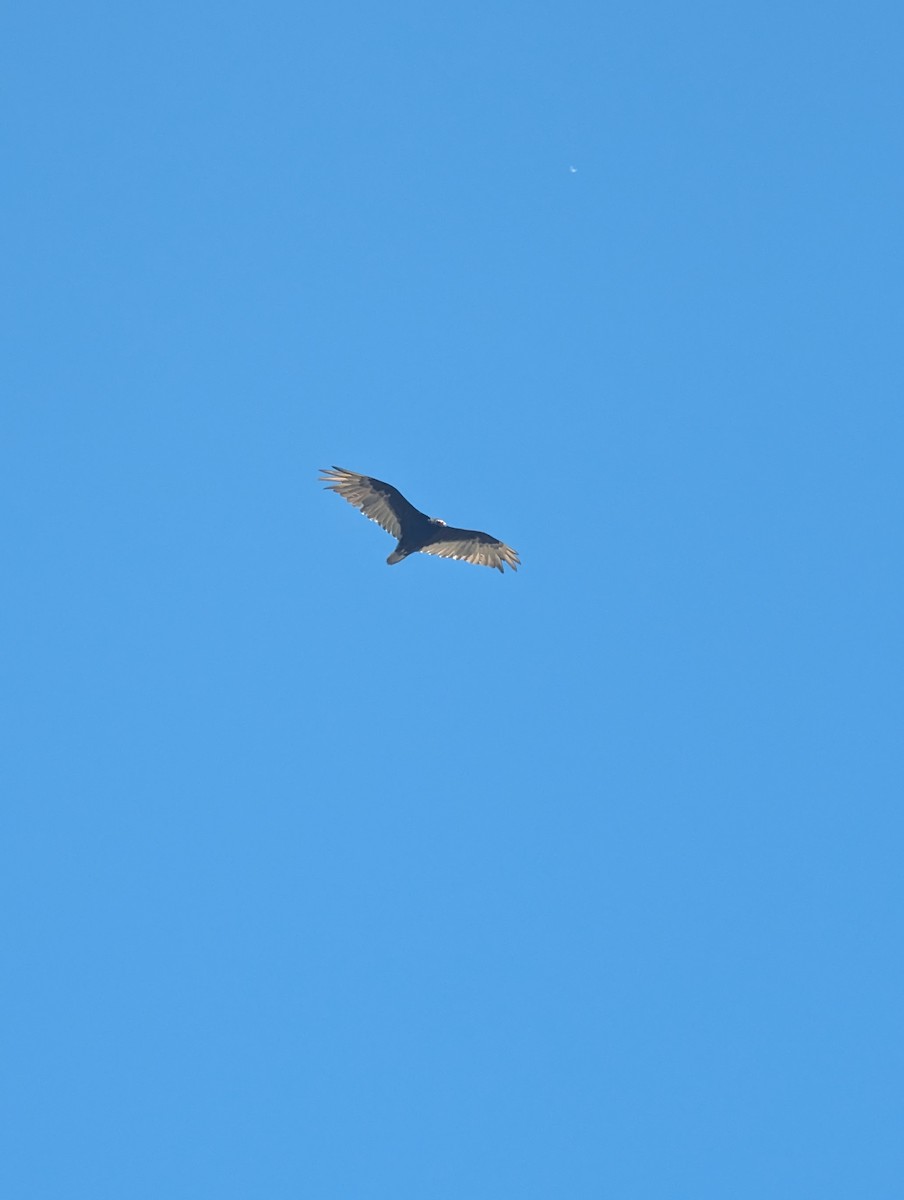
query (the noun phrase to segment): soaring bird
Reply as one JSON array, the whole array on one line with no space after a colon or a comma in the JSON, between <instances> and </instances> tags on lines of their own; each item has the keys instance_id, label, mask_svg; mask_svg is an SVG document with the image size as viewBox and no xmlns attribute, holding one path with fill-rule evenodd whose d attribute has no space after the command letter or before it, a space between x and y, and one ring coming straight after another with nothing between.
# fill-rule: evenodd
<instances>
[{"instance_id":1,"label":"soaring bird","mask_svg":"<svg viewBox=\"0 0 904 1200\"><path fill-rule=\"evenodd\" d=\"M335 467L322 470L320 480L354 506L398 540L398 544L386 561L392 565L417 552L464 561L497 569L504 574L504 564L516 571L520 561L515 550L487 533L447 526L444 521L429 517L415 508L396 488L380 480Z\"/></svg>"}]
</instances>

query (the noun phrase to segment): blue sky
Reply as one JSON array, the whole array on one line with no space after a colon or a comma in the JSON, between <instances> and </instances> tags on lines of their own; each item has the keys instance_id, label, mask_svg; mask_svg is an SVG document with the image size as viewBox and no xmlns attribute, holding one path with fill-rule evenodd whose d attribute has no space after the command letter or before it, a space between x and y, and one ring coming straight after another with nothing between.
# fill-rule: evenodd
<instances>
[{"instance_id":1,"label":"blue sky","mask_svg":"<svg viewBox=\"0 0 904 1200\"><path fill-rule=\"evenodd\" d=\"M900 453L902 277L901 8L897 5L562 5L24 5L4 16L4 506L3 1131L0 1189L14 1197L637 1198L900 1197L902 1180ZM389 480L428 513L502 537L522 554L517 576L419 556L388 569L392 540L315 481L331 463Z\"/></svg>"}]
</instances>

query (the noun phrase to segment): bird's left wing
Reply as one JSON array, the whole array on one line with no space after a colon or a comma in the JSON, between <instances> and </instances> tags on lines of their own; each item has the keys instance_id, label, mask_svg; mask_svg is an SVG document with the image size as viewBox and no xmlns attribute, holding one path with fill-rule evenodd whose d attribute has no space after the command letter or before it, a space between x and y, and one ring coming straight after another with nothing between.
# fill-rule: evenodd
<instances>
[{"instance_id":1,"label":"bird's left wing","mask_svg":"<svg viewBox=\"0 0 904 1200\"><path fill-rule=\"evenodd\" d=\"M328 485L327 490L333 490L396 538L400 538L405 525L424 517L396 488L377 479L357 474L335 466L331 469L322 469L320 480Z\"/></svg>"},{"instance_id":2,"label":"bird's left wing","mask_svg":"<svg viewBox=\"0 0 904 1200\"><path fill-rule=\"evenodd\" d=\"M463 560L475 564L495 568L504 574L504 564L515 572L520 564L519 556L514 549L488 534L478 531L461 529L438 525L429 542L421 547L421 552L436 556Z\"/></svg>"}]
</instances>

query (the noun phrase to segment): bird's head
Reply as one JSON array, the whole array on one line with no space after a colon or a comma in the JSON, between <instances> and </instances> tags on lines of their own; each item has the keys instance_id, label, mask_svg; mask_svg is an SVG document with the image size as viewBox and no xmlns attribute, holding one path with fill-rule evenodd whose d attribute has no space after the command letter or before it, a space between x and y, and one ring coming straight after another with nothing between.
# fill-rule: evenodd
<instances>
[{"instance_id":1,"label":"bird's head","mask_svg":"<svg viewBox=\"0 0 904 1200\"><path fill-rule=\"evenodd\" d=\"M441 519L435 518L429 518L430 523L445 527L447 523Z\"/></svg>"}]
</instances>

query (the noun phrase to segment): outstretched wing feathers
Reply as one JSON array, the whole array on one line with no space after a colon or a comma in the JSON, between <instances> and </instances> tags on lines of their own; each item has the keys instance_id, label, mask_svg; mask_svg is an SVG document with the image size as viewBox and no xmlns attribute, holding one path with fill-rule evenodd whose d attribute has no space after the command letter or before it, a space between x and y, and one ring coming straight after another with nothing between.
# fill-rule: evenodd
<instances>
[{"instance_id":1,"label":"outstretched wing feathers","mask_svg":"<svg viewBox=\"0 0 904 1200\"><path fill-rule=\"evenodd\" d=\"M436 556L463 560L475 564L495 568L504 574L504 564L516 571L521 562L516 551L504 543L483 532L439 526L429 542L420 547L422 553Z\"/></svg>"},{"instance_id":2,"label":"outstretched wing feathers","mask_svg":"<svg viewBox=\"0 0 904 1200\"><path fill-rule=\"evenodd\" d=\"M404 526L424 517L396 488L377 479L357 474L335 466L331 469L322 469L320 481L327 483L328 489L336 492L370 519L374 521L394 537L401 538Z\"/></svg>"}]
</instances>

